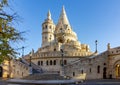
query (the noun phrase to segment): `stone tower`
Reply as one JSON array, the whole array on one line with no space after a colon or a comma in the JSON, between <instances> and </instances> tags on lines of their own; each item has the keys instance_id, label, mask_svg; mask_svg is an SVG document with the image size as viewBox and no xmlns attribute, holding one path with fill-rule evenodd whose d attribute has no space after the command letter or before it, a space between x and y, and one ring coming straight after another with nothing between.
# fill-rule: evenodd
<instances>
[{"instance_id":1,"label":"stone tower","mask_svg":"<svg viewBox=\"0 0 120 85\"><path fill-rule=\"evenodd\" d=\"M47 14L47 20L46 18L42 25L42 47L44 47L50 45L50 44L54 39L54 35L55 25L52 19L51 18L51 14L49 10Z\"/></svg>"},{"instance_id":2,"label":"stone tower","mask_svg":"<svg viewBox=\"0 0 120 85\"><path fill-rule=\"evenodd\" d=\"M58 41L58 42L63 43L65 43L71 41L77 41L77 37L75 32L73 32L73 31L70 24L68 19L67 16L66 12L64 8L64 7L63 5L62 9L58 22L56 26L55 33L56 37Z\"/></svg>"}]
</instances>

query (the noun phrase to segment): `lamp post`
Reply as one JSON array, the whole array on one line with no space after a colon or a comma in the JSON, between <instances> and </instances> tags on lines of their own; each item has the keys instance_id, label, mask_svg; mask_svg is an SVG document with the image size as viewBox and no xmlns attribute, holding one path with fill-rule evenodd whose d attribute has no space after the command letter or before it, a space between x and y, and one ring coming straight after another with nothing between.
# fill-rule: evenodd
<instances>
[{"instance_id":1,"label":"lamp post","mask_svg":"<svg viewBox=\"0 0 120 85\"><path fill-rule=\"evenodd\" d=\"M33 53L31 51L29 54L30 58L30 62L29 66L30 66L29 72L30 76L33 72L32 71L31 60Z\"/></svg>"},{"instance_id":2,"label":"lamp post","mask_svg":"<svg viewBox=\"0 0 120 85\"><path fill-rule=\"evenodd\" d=\"M99 52L97 50L97 45L98 41L96 39L95 43L96 49L95 53Z\"/></svg>"},{"instance_id":3,"label":"lamp post","mask_svg":"<svg viewBox=\"0 0 120 85\"><path fill-rule=\"evenodd\" d=\"M62 68L61 75L64 76L64 65L63 58L64 54L63 53L63 49L60 49L61 53L61 58L62 56L61 63Z\"/></svg>"}]
</instances>

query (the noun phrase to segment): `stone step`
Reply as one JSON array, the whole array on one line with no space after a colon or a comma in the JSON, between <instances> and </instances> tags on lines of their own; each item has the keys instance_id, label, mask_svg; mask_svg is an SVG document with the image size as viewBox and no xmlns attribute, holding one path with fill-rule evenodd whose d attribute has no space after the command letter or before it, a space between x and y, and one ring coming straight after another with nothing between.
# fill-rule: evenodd
<instances>
[{"instance_id":1,"label":"stone step","mask_svg":"<svg viewBox=\"0 0 120 85\"><path fill-rule=\"evenodd\" d=\"M65 78L64 77L59 75L60 74L48 74L42 73L44 74L37 73L35 74L33 74L23 78L23 79L32 80L64 80Z\"/></svg>"}]
</instances>

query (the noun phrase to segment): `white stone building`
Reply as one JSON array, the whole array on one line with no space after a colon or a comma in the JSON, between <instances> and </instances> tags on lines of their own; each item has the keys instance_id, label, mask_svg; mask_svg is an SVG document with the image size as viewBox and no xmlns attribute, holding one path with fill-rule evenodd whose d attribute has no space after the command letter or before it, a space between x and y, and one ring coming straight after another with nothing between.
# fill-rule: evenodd
<instances>
[{"instance_id":1,"label":"white stone building","mask_svg":"<svg viewBox=\"0 0 120 85\"><path fill-rule=\"evenodd\" d=\"M85 44L82 44L78 41L76 33L73 30L70 24L65 11L64 7L63 6L57 25L55 25L51 17L51 15L50 10L47 15L47 20L46 18L42 25L42 47L38 49L38 50L32 57L32 62L39 66L45 71L54 71L59 73L61 70L61 65L63 60L63 64L66 65L77 60L81 57L84 57L93 55L93 54L90 50L89 45ZM26 58L27 60L27 57ZM28 58L29 60L29 57Z\"/></svg>"},{"instance_id":2,"label":"white stone building","mask_svg":"<svg viewBox=\"0 0 120 85\"><path fill-rule=\"evenodd\" d=\"M94 79L113 78L119 78L120 76L120 47L112 48L110 48L110 44L108 44L107 49L105 52L98 54L96 50L96 52L91 52L88 44L83 44L77 39L77 35L73 30L70 24L65 11L64 7L63 7L57 24L55 25L51 17L51 15L50 11L48 12L47 17L43 23L42 26L42 45L35 53L34 51L32 56L29 55L29 54L23 57L22 58L23 61L22 62L18 61L14 61L12 65L13 68L10 69L12 69L11 73L13 78L20 78L29 75L29 72L30 68L29 64L31 61L33 69L41 70L42 72L46 72L59 73L62 75L67 76L71 78L80 79Z\"/></svg>"}]
</instances>

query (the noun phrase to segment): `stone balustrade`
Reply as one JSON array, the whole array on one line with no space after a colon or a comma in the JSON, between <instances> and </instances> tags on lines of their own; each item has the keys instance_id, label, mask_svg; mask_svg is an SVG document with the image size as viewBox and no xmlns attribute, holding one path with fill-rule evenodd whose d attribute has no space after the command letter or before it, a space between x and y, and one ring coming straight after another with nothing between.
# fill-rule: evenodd
<instances>
[{"instance_id":1,"label":"stone balustrade","mask_svg":"<svg viewBox=\"0 0 120 85\"><path fill-rule=\"evenodd\" d=\"M37 54L37 53L33 56L37 58L40 57L60 57L61 56L61 52L57 51L59 52L44 52ZM82 56L87 56L91 55L91 52L64 52L63 56L64 56L68 57L66 56L70 57L71 56L72 57L77 56L78 57L79 56L84 57Z\"/></svg>"}]
</instances>

